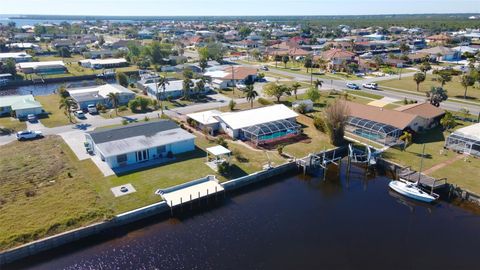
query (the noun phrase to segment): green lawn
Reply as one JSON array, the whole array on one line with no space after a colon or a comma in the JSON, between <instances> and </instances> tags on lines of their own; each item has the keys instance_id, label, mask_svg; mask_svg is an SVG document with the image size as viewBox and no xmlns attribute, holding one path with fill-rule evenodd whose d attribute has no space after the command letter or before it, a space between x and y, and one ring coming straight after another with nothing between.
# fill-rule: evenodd
<instances>
[{"instance_id":1,"label":"green lawn","mask_svg":"<svg viewBox=\"0 0 480 270\"><path fill-rule=\"evenodd\" d=\"M55 127L60 126L67 125L71 124L68 118L65 114L63 109L59 109L60 96L56 94L44 96L36 96L36 98L42 105L44 109L48 114L48 117L40 119L41 123L47 127ZM72 120L75 121L75 118L72 113Z\"/></svg>"},{"instance_id":2,"label":"green lawn","mask_svg":"<svg viewBox=\"0 0 480 270\"><path fill-rule=\"evenodd\" d=\"M18 131L25 130L26 128L26 124L24 121L20 121L17 119L10 117L0 117L0 128L8 129L9 130ZM0 133L1 135L1 131Z\"/></svg>"},{"instance_id":3,"label":"green lawn","mask_svg":"<svg viewBox=\"0 0 480 270\"><path fill-rule=\"evenodd\" d=\"M427 74L427 78L424 82L420 84L419 92L416 91L416 83L413 79L413 77L404 78L401 80L396 79L378 82L381 86L399 89L405 91L409 91L422 94L430 90L432 86L440 86L439 82L432 80L436 78L436 75ZM463 99L464 89L460 82L460 76L452 76L452 81L447 83L444 87L448 92L449 97ZM477 85L477 88L472 87L468 87L467 98L469 100L480 102L480 92Z\"/></svg>"},{"instance_id":4,"label":"green lawn","mask_svg":"<svg viewBox=\"0 0 480 270\"><path fill-rule=\"evenodd\" d=\"M371 93L361 91L357 90L346 90L347 93L368 98L376 100L382 99L383 97L383 96Z\"/></svg>"}]
</instances>

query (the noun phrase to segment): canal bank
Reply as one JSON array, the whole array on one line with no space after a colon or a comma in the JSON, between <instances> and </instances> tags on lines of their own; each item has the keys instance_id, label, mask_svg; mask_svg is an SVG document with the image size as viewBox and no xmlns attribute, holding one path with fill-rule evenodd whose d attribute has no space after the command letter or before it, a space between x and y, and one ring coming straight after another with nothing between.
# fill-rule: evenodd
<instances>
[{"instance_id":1,"label":"canal bank","mask_svg":"<svg viewBox=\"0 0 480 270\"><path fill-rule=\"evenodd\" d=\"M0 265L9 263L50 250L60 247L64 245L107 232L112 229L120 227L159 215L175 212L165 201L162 201L151 205L120 214L107 221L94 224L66 232L33 242L4 252L0 254ZM246 176L221 183L226 192L234 191L263 181L269 179L273 179L292 172L303 172L305 169L298 167L298 162L295 160L274 168L254 173ZM401 166L385 160L379 160L377 168L384 172L388 172L393 176ZM336 157L346 157L346 151L339 149L327 150L324 156L323 153L316 154L316 156ZM460 198L475 198L473 195ZM323 172L323 181L327 181L325 180ZM339 164L341 167L341 158ZM182 206L175 206L177 208Z\"/></svg>"},{"instance_id":2,"label":"canal bank","mask_svg":"<svg viewBox=\"0 0 480 270\"><path fill-rule=\"evenodd\" d=\"M319 176L315 177L291 173L282 175L230 192L226 198L218 204L202 202L201 206L185 207L172 217L167 213L101 234L4 267L3 269L29 269L33 270L52 269L267 269L474 269L476 265L476 247L480 239L478 232L480 221L479 215L443 201L433 204L418 203L404 198L388 189L389 179L381 176L368 176L360 167L352 166L350 174L346 173L346 162L342 162L341 168L332 165L328 171L326 181Z\"/></svg>"}]
</instances>

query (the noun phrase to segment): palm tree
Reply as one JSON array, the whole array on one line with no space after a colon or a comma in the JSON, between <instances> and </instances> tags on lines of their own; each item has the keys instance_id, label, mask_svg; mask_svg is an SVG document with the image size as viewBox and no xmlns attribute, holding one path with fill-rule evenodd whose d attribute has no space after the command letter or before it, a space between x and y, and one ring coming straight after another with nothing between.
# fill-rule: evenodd
<instances>
[{"instance_id":1,"label":"palm tree","mask_svg":"<svg viewBox=\"0 0 480 270\"><path fill-rule=\"evenodd\" d=\"M165 98L166 85L169 85L169 83L165 76L160 76L160 77L156 85L156 96L158 101L159 99L160 103L161 111L161 115L165 114L164 113L163 103L163 99ZM160 98L158 91L160 87L161 89L162 87L162 98Z\"/></svg>"},{"instance_id":2,"label":"palm tree","mask_svg":"<svg viewBox=\"0 0 480 270\"><path fill-rule=\"evenodd\" d=\"M70 97L60 98L59 109L62 109L63 107L65 115L68 117L70 123L73 123L71 114L73 113L71 112L78 108L78 106L76 102Z\"/></svg>"},{"instance_id":3,"label":"palm tree","mask_svg":"<svg viewBox=\"0 0 480 270\"><path fill-rule=\"evenodd\" d=\"M321 88L323 84L323 81L318 79L317 79L314 84L315 84L315 86L318 90L319 86Z\"/></svg>"},{"instance_id":4,"label":"palm tree","mask_svg":"<svg viewBox=\"0 0 480 270\"><path fill-rule=\"evenodd\" d=\"M249 101L251 105L251 108L253 108L253 103L256 97L259 95L257 91L255 91L253 85L247 85L247 86L245 90L246 97L247 101Z\"/></svg>"},{"instance_id":5,"label":"palm tree","mask_svg":"<svg viewBox=\"0 0 480 270\"><path fill-rule=\"evenodd\" d=\"M107 95L107 99L111 102L113 108L115 109L116 115L118 115L118 106L120 101L120 97L119 93L115 93L111 92Z\"/></svg>"},{"instance_id":6,"label":"palm tree","mask_svg":"<svg viewBox=\"0 0 480 270\"><path fill-rule=\"evenodd\" d=\"M191 88L191 83L192 83L191 79L187 78L183 80L183 91L184 99L188 100L189 99L189 95Z\"/></svg>"},{"instance_id":7,"label":"palm tree","mask_svg":"<svg viewBox=\"0 0 480 270\"><path fill-rule=\"evenodd\" d=\"M414 74L413 79L416 83L417 87L417 92L419 91L419 87L420 83L424 82L426 78L425 74L422 72L418 72Z\"/></svg>"},{"instance_id":8,"label":"palm tree","mask_svg":"<svg viewBox=\"0 0 480 270\"><path fill-rule=\"evenodd\" d=\"M475 83L475 78L472 76L468 74L466 74L461 77L461 84L464 88L465 89L464 94L464 99L466 99L467 95L467 91L469 86L473 86Z\"/></svg>"},{"instance_id":9,"label":"palm tree","mask_svg":"<svg viewBox=\"0 0 480 270\"><path fill-rule=\"evenodd\" d=\"M294 82L291 87L295 97L295 100L297 100L297 92L298 90L301 86L301 84L297 82Z\"/></svg>"},{"instance_id":10,"label":"palm tree","mask_svg":"<svg viewBox=\"0 0 480 270\"><path fill-rule=\"evenodd\" d=\"M443 88L446 83L451 81L452 79L451 75L443 73L439 75L437 79L441 84L441 88L442 86Z\"/></svg>"}]
</instances>

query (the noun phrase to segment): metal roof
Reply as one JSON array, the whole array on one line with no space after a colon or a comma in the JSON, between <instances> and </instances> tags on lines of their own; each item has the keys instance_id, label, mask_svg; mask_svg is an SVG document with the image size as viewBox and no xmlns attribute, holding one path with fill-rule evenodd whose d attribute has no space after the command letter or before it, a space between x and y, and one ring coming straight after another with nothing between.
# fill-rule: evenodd
<instances>
[{"instance_id":1,"label":"metal roof","mask_svg":"<svg viewBox=\"0 0 480 270\"><path fill-rule=\"evenodd\" d=\"M254 109L243 111L238 112L226 113L222 114L218 117L232 129L240 129L276 121L295 118L299 115L281 103L276 105Z\"/></svg>"},{"instance_id":2,"label":"metal roof","mask_svg":"<svg viewBox=\"0 0 480 270\"><path fill-rule=\"evenodd\" d=\"M260 136L273 134L277 132L280 132L285 131L290 129L295 130L299 129L301 127L298 124L288 120L280 120L276 121L260 124L243 129L244 132L249 133L255 136Z\"/></svg>"},{"instance_id":3,"label":"metal roof","mask_svg":"<svg viewBox=\"0 0 480 270\"><path fill-rule=\"evenodd\" d=\"M385 135L390 134L394 132L401 132L401 130L393 126L386 124L381 123L374 121L361 118L357 117L349 117L348 120L348 124L353 126L358 127L369 130L385 134Z\"/></svg>"}]
</instances>

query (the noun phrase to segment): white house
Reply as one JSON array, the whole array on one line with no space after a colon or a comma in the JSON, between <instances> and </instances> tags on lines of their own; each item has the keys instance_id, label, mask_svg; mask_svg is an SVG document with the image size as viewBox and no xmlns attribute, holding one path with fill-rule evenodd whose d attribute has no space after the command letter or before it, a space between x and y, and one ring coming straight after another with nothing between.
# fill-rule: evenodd
<instances>
[{"instance_id":1,"label":"white house","mask_svg":"<svg viewBox=\"0 0 480 270\"><path fill-rule=\"evenodd\" d=\"M146 162L150 160L167 159L172 159L174 155L195 150L195 146L194 142L195 136L182 129L175 123L169 120L161 120L159 121L136 123L125 126L88 132L85 135L88 148L111 168L119 168L138 163Z\"/></svg>"},{"instance_id":2,"label":"white house","mask_svg":"<svg viewBox=\"0 0 480 270\"><path fill-rule=\"evenodd\" d=\"M31 61L33 57L25 52L11 52L9 53L0 53L0 62L4 62L10 59L13 59L16 63L27 62Z\"/></svg>"},{"instance_id":3,"label":"white house","mask_svg":"<svg viewBox=\"0 0 480 270\"><path fill-rule=\"evenodd\" d=\"M13 113L18 118L24 118L30 114L39 115L44 113L42 106L38 101L36 101L32 95L16 95L14 96L8 96L0 97L0 115L9 115Z\"/></svg>"},{"instance_id":4,"label":"white house","mask_svg":"<svg viewBox=\"0 0 480 270\"><path fill-rule=\"evenodd\" d=\"M188 114L186 118L195 121L198 127L210 127L212 133L219 132L225 133L232 138L250 141L256 145L269 143L289 138L300 134L301 127L297 124L296 120L298 114L282 104L236 112L221 113L217 111L209 111L200 113Z\"/></svg>"},{"instance_id":5,"label":"white house","mask_svg":"<svg viewBox=\"0 0 480 270\"><path fill-rule=\"evenodd\" d=\"M36 73L39 74L61 74L66 72L67 70L63 61L47 61L43 62L30 62L18 63L17 66L17 70L26 74Z\"/></svg>"},{"instance_id":6,"label":"white house","mask_svg":"<svg viewBox=\"0 0 480 270\"><path fill-rule=\"evenodd\" d=\"M156 98L157 94L158 94L161 99L173 98L174 99L179 98L183 96L183 80L179 80L169 81L165 86L165 91L160 87L157 92L157 86L156 79L150 79L147 84L146 82L139 88L144 90L150 97ZM203 88L197 93L201 94L205 94L212 90L209 84L205 83ZM190 94L192 94L196 83L201 80L192 80L192 84L190 86L191 89Z\"/></svg>"},{"instance_id":7,"label":"white house","mask_svg":"<svg viewBox=\"0 0 480 270\"><path fill-rule=\"evenodd\" d=\"M218 66L220 67L215 67L208 70L204 75L211 78L213 86L223 89L233 86L237 84L244 84L248 81L253 83L257 76L257 69L248 67L238 66Z\"/></svg>"},{"instance_id":8,"label":"white house","mask_svg":"<svg viewBox=\"0 0 480 270\"><path fill-rule=\"evenodd\" d=\"M82 67L95 69L114 68L123 67L128 65L128 63L126 59L122 58L110 58L106 59L90 59L80 60L79 63Z\"/></svg>"},{"instance_id":9,"label":"white house","mask_svg":"<svg viewBox=\"0 0 480 270\"><path fill-rule=\"evenodd\" d=\"M108 97L108 94L111 93L119 94L119 105L126 105L131 99L135 98L135 93L132 91L122 86L115 84L106 84L102 85L90 87L86 87L71 89L67 89L68 92L73 99L78 105L79 109L86 109L88 105L95 104L102 104L108 107L111 107L111 102Z\"/></svg>"}]
</instances>

